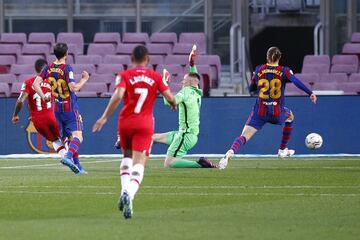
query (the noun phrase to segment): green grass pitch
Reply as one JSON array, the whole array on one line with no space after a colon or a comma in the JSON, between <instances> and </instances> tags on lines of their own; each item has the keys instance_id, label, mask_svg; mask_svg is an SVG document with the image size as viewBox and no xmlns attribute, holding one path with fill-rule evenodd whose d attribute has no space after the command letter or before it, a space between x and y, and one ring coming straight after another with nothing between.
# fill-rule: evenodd
<instances>
[{"instance_id":1,"label":"green grass pitch","mask_svg":"<svg viewBox=\"0 0 360 240\"><path fill-rule=\"evenodd\" d=\"M66 168L51 159L36 160L32 159L0 159L0 239L52 240L61 239L107 239L207 239L275 239L312 239L339 239L343 240L360 239L360 158L331 158L283 160L273 159L246 159L230 162L228 169L222 171L215 169L162 169L162 161L149 161L145 171L144 181L134 203L134 217L130 220L124 220L117 208L117 203L120 186L119 175L119 160L114 159L83 159L84 166L90 175L78 177L74 175Z\"/></svg>"}]
</instances>

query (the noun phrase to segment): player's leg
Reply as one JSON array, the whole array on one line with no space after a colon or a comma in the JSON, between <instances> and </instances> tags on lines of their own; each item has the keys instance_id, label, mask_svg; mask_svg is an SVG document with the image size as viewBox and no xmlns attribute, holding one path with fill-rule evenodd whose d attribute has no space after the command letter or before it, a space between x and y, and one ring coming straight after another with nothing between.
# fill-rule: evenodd
<instances>
[{"instance_id":1,"label":"player's leg","mask_svg":"<svg viewBox=\"0 0 360 240\"><path fill-rule=\"evenodd\" d=\"M170 145L173 140L175 133L177 132L175 131L171 132L161 133L157 133L153 135L153 139L154 143L160 143Z\"/></svg>"},{"instance_id":2,"label":"player's leg","mask_svg":"<svg viewBox=\"0 0 360 240\"><path fill-rule=\"evenodd\" d=\"M262 128L265 123L265 121L258 116L252 112L249 117L246 123L240 136L237 137L233 142L230 148L226 153L224 157L220 160L219 164L219 168L222 169L226 168L227 165L229 160L233 157L235 152L237 151L249 141L256 132Z\"/></svg>"},{"instance_id":3,"label":"player's leg","mask_svg":"<svg viewBox=\"0 0 360 240\"><path fill-rule=\"evenodd\" d=\"M294 117L294 115L290 109L286 108L285 107L282 114L282 118L285 119L284 128L283 126L282 133L282 137L280 146L278 152L278 156L281 158L287 157L291 157L295 152L295 150L289 149L287 148L287 144L290 139L292 131L293 131Z\"/></svg>"}]
</instances>

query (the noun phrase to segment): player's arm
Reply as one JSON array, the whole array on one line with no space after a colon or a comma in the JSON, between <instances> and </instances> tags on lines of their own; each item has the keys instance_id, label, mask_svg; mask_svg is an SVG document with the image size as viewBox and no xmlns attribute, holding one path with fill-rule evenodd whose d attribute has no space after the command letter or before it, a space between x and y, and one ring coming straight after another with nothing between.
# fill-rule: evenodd
<instances>
[{"instance_id":1,"label":"player's arm","mask_svg":"<svg viewBox=\"0 0 360 240\"><path fill-rule=\"evenodd\" d=\"M169 105L170 105L173 110L176 110L177 108L177 102L175 98L169 89L166 90L162 92L161 93L164 98L164 102Z\"/></svg>"},{"instance_id":2,"label":"player's arm","mask_svg":"<svg viewBox=\"0 0 360 240\"><path fill-rule=\"evenodd\" d=\"M15 105L14 112L12 118L12 123L15 124L19 122L19 114L23 106L25 101L28 97L28 93L24 92L21 92L20 95L17 100Z\"/></svg>"},{"instance_id":3,"label":"player's arm","mask_svg":"<svg viewBox=\"0 0 360 240\"><path fill-rule=\"evenodd\" d=\"M304 84L297 78L295 76L290 69L286 69L286 75L288 79L289 80L298 88L300 89L309 95L311 101L315 104L316 104L317 98L317 96Z\"/></svg>"},{"instance_id":4,"label":"player's arm","mask_svg":"<svg viewBox=\"0 0 360 240\"><path fill-rule=\"evenodd\" d=\"M254 95L257 94L258 90L256 80L256 72L257 71L253 72L253 74L249 88L250 95Z\"/></svg>"},{"instance_id":5,"label":"player's arm","mask_svg":"<svg viewBox=\"0 0 360 240\"><path fill-rule=\"evenodd\" d=\"M34 81L33 83L33 87L36 93L40 96L43 101L48 102L50 101L50 97L45 96L45 95L42 90L40 85L43 81L43 77L41 76L37 76Z\"/></svg>"},{"instance_id":6,"label":"player's arm","mask_svg":"<svg viewBox=\"0 0 360 240\"><path fill-rule=\"evenodd\" d=\"M119 87L120 88L116 88L105 110L101 117L98 119L94 125L92 130L93 132L100 131L105 123L107 122L107 120L113 113L120 103L123 97L125 92L125 88Z\"/></svg>"},{"instance_id":7,"label":"player's arm","mask_svg":"<svg viewBox=\"0 0 360 240\"><path fill-rule=\"evenodd\" d=\"M76 83L75 81L71 81L70 74L69 75L69 87L70 91L75 92L81 91L80 90L89 79L89 73L85 71L84 72L83 70L81 79L80 81Z\"/></svg>"}]
</instances>

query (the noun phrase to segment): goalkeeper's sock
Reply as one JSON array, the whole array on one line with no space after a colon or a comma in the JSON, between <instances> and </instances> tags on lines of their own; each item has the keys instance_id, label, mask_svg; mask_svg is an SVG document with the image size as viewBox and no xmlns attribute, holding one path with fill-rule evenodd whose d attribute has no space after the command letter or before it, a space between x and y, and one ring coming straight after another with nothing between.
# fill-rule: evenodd
<instances>
[{"instance_id":1,"label":"goalkeeper's sock","mask_svg":"<svg viewBox=\"0 0 360 240\"><path fill-rule=\"evenodd\" d=\"M186 160L180 159L181 160L177 160L173 162L170 166L172 168L201 168L201 165L199 164L195 161Z\"/></svg>"},{"instance_id":2,"label":"goalkeeper's sock","mask_svg":"<svg viewBox=\"0 0 360 240\"><path fill-rule=\"evenodd\" d=\"M282 138L281 143L279 149L284 150L287 146L287 144L290 139L293 128L293 121L291 122L285 122L285 126L283 128L282 134Z\"/></svg>"},{"instance_id":3,"label":"goalkeeper's sock","mask_svg":"<svg viewBox=\"0 0 360 240\"><path fill-rule=\"evenodd\" d=\"M66 155L67 158L72 159L75 153L78 152L81 142L77 137L74 137L71 141L69 145L69 147L68 151Z\"/></svg>"},{"instance_id":4,"label":"goalkeeper's sock","mask_svg":"<svg viewBox=\"0 0 360 240\"><path fill-rule=\"evenodd\" d=\"M130 176L132 168L133 162L134 161L130 158L126 158L126 157L122 159L120 166L120 170L121 188L121 195L125 190L128 185L129 185L130 181Z\"/></svg>"},{"instance_id":5,"label":"goalkeeper's sock","mask_svg":"<svg viewBox=\"0 0 360 240\"><path fill-rule=\"evenodd\" d=\"M130 179L130 181L126 189L129 194L131 199L133 200L140 186L143 179L144 173L144 166L141 164L135 164L132 168Z\"/></svg>"},{"instance_id":6,"label":"goalkeeper's sock","mask_svg":"<svg viewBox=\"0 0 360 240\"><path fill-rule=\"evenodd\" d=\"M234 151L234 153L239 150L242 146L246 144L247 141L245 137L241 135L242 136L237 137L234 141L230 149Z\"/></svg>"}]
</instances>

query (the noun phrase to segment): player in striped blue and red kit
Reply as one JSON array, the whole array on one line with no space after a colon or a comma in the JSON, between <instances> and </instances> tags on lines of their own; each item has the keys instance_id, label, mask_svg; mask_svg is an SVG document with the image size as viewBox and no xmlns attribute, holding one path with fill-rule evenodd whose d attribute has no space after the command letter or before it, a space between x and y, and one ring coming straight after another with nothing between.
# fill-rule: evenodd
<instances>
[{"instance_id":1,"label":"player in striped blue and red kit","mask_svg":"<svg viewBox=\"0 0 360 240\"><path fill-rule=\"evenodd\" d=\"M286 82L291 82L310 96L310 100L315 104L317 99L316 95L309 89L298 79L294 75L292 71L287 67L279 65L279 61L281 57L281 51L276 47L270 47L267 52L267 63L256 67L250 88L250 92L259 92L258 97L251 113L245 125L241 135L235 139L232 145L223 158L219 161L219 168L222 169L226 168L229 159L233 157L234 153L249 141L251 137L267 123L279 125L283 125L283 133L281 143L278 152L279 158L290 157L296 152L295 151L287 148L287 144L290 138L293 128L294 116L290 109L285 107L285 88Z\"/></svg>"},{"instance_id":2,"label":"player in striped blue and red kit","mask_svg":"<svg viewBox=\"0 0 360 240\"><path fill-rule=\"evenodd\" d=\"M82 74L81 82L75 83L74 74L71 66L66 63L68 52L68 46L64 43L57 43L54 48L54 52L56 59L54 62L44 67L43 71L36 78L33 85L35 90L44 101L51 101L43 93L40 87L40 83L45 79L49 81L52 87L52 91L55 101L54 112L63 138L67 137L71 137L71 140L69 144L68 151L61 161L65 165L69 167L74 173L86 174L80 163L78 156L78 151L83 139L82 131L83 129L83 125L82 118L79 112L79 107L77 103L77 99L75 92L79 91L89 78L89 75L85 70ZM65 134L72 136L65 136Z\"/></svg>"}]
</instances>

